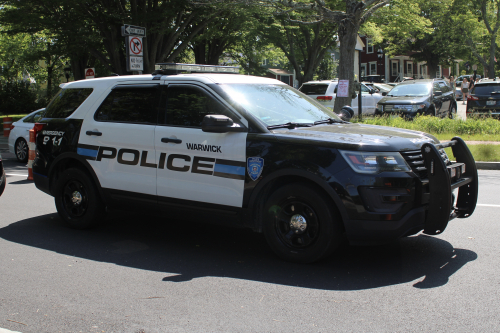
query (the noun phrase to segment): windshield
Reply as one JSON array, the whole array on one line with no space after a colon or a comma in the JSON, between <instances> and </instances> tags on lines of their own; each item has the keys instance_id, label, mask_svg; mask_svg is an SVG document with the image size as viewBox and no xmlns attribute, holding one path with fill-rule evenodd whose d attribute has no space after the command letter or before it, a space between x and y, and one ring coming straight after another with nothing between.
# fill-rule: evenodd
<instances>
[{"instance_id":1,"label":"windshield","mask_svg":"<svg viewBox=\"0 0 500 333\"><path fill-rule=\"evenodd\" d=\"M337 120L341 120L333 111L321 105L295 89L287 85L237 84L228 84L220 86L227 94L233 103L238 104L261 121L267 126L282 124L290 122L295 123L311 123L332 118Z\"/></svg>"},{"instance_id":2,"label":"windshield","mask_svg":"<svg viewBox=\"0 0 500 333\"><path fill-rule=\"evenodd\" d=\"M386 91L387 92L391 90L394 87L386 84L373 84L374 87L382 91Z\"/></svg>"},{"instance_id":3,"label":"windshield","mask_svg":"<svg viewBox=\"0 0 500 333\"><path fill-rule=\"evenodd\" d=\"M431 85L427 83L423 83L419 84L415 83L417 84L407 84L395 86L389 93L388 96L425 96L430 94L431 90Z\"/></svg>"}]
</instances>

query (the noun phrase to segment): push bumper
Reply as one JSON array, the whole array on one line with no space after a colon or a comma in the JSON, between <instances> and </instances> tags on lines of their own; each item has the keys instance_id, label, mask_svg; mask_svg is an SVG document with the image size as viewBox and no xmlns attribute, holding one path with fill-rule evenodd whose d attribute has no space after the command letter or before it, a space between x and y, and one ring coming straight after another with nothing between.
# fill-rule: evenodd
<instances>
[{"instance_id":1,"label":"push bumper","mask_svg":"<svg viewBox=\"0 0 500 333\"><path fill-rule=\"evenodd\" d=\"M425 234L434 235L442 233L450 221L455 218L465 218L470 216L475 210L478 192L478 180L476 164L465 142L460 137L455 137L449 142L444 142L436 145L427 143L420 147L424 165L427 170L427 178L420 180L426 189L422 194L422 205L409 211L400 219L396 221L392 220L351 220L344 222L346 235L351 244L375 244L390 241L398 238L415 234L423 230ZM447 166L438 150L450 146L457 161ZM453 192L458 188L458 196L455 202Z\"/></svg>"},{"instance_id":2,"label":"push bumper","mask_svg":"<svg viewBox=\"0 0 500 333\"><path fill-rule=\"evenodd\" d=\"M428 177L430 197L426 214L425 222L424 233L434 235L442 233L450 221L455 218L465 218L470 216L474 211L477 203L478 187L478 181L477 168L471 153L464 141L460 137L455 137L450 141L435 145L428 143L424 144L421 148L424 163L428 173ZM438 149L451 147L454 155L456 159L456 163L447 166L444 162ZM458 197L455 204L452 192L458 188Z\"/></svg>"}]
</instances>

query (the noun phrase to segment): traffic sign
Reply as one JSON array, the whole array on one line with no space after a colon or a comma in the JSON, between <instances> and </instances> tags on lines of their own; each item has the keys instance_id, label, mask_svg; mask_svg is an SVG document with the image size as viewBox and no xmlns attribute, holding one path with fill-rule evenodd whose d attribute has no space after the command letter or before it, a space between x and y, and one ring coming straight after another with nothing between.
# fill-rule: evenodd
<instances>
[{"instance_id":1,"label":"traffic sign","mask_svg":"<svg viewBox=\"0 0 500 333\"><path fill-rule=\"evenodd\" d=\"M142 71L144 70L143 57L130 56L128 57L127 66L127 71Z\"/></svg>"},{"instance_id":2,"label":"traffic sign","mask_svg":"<svg viewBox=\"0 0 500 333\"><path fill-rule=\"evenodd\" d=\"M85 71L85 79L91 79L95 77L95 68L86 68Z\"/></svg>"},{"instance_id":3,"label":"traffic sign","mask_svg":"<svg viewBox=\"0 0 500 333\"><path fill-rule=\"evenodd\" d=\"M132 37L130 36L126 38L127 48L127 55L130 56L143 56L143 48L142 37Z\"/></svg>"},{"instance_id":4,"label":"traffic sign","mask_svg":"<svg viewBox=\"0 0 500 333\"><path fill-rule=\"evenodd\" d=\"M122 36L133 36L146 37L146 29L145 27L141 27L129 25L125 24L125 25L121 27L122 32Z\"/></svg>"}]
</instances>

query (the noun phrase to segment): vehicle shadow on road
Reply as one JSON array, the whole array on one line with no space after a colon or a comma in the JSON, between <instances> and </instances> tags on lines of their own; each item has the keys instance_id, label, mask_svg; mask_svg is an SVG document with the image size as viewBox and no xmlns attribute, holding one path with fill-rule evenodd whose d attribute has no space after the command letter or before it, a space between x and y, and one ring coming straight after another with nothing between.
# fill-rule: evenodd
<instances>
[{"instance_id":1,"label":"vehicle shadow on road","mask_svg":"<svg viewBox=\"0 0 500 333\"><path fill-rule=\"evenodd\" d=\"M406 238L387 245L364 247L354 247L345 243L330 257L318 263L307 265L285 262L276 257L268 247L263 236L248 230L173 220L167 221L157 217L134 214L123 214L107 220L105 224L94 229L81 231L66 228L57 214L49 214L16 222L0 229L0 239L76 257L134 268L165 273L163 280L168 283L177 283L207 276L225 277L307 288L331 290L361 290L411 282L415 288L433 288L445 285L453 274L463 267L466 263L477 259L477 254L471 250L454 248L451 244L441 239L424 235Z\"/></svg>"}]
</instances>

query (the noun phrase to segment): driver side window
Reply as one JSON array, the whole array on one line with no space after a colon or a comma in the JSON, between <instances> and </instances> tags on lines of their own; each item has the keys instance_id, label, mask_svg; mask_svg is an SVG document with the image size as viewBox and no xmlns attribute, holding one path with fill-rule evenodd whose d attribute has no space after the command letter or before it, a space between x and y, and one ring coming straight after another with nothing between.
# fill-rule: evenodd
<instances>
[{"instance_id":1,"label":"driver side window","mask_svg":"<svg viewBox=\"0 0 500 333\"><path fill-rule=\"evenodd\" d=\"M205 91L197 87L186 85L173 85L166 88L166 109L164 119L164 124L172 126L190 127L201 128L203 119L207 115L224 115L232 119L237 123L237 118L221 103Z\"/></svg>"}]
</instances>

